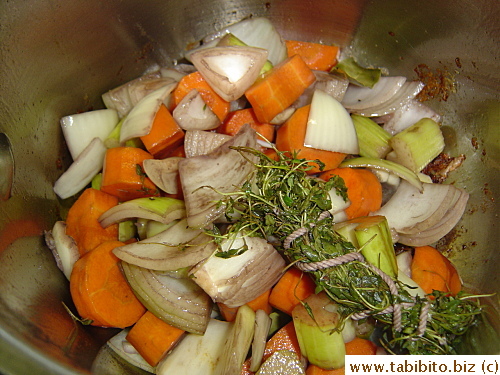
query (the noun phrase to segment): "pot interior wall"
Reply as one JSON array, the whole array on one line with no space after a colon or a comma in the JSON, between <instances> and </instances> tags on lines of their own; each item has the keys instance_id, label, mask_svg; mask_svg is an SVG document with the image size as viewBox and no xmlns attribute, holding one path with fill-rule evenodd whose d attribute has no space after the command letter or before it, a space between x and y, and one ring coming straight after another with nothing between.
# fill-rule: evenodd
<instances>
[{"instance_id":1,"label":"pot interior wall","mask_svg":"<svg viewBox=\"0 0 500 375\"><path fill-rule=\"evenodd\" d=\"M0 370L9 373L55 374L73 372L89 372L100 346L114 331L79 326L72 321L60 301L71 307L67 282L57 269L41 237L43 230L50 229L55 221L64 217L71 201L58 201L52 190L53 183L70 162L57 121L64 115L102 107L100 94L159 65L170 65L181 59L184 48L209 33L250 15L270 17L285 38L338 44L349 49L361 62L386 67L392 75L401 74L416 79L415 66L425 64L434 72L439 70L453 77L455 88L446 101L435 100L428 103L444 115L443 125L448 144L447 149L452 155L465 154L467 159L460 171L452 174L451 180L471 193L471 197L466 214L456 230L439 244L461 271L467 286L487 292L500 292L498 270L500 261L496 246L499 156L499 75L498 71L499 5L497 1L473 1L439 2L427 0L342 1L338 0L214 1L193 0L189 1L73 1L38 0L29 2L14 0L0 3L0 133L4 133L10 144L10 150L0 150L0 163L6 174L4 155L11 155L14 162L13 183L9 199L0 202Z\"/></svg>"}]
</instances>

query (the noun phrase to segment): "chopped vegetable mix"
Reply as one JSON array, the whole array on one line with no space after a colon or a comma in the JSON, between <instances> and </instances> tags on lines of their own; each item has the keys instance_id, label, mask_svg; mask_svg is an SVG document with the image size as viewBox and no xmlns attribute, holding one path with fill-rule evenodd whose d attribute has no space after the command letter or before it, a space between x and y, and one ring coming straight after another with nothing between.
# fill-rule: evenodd
<instances>
[{"instance_id":1,"label":"chopped vegetable mix","mask_svg":"<svg viewBox=\"0 0 500 375\"><path fill-rule=\"evenodd\" d=\"M64 264L77 314L82 322L104 327L128 328L119 336L135 349L133 363L161 374L279 374L342 375L345 354L457 354L468 340L468 330L485 322L482 297L463 292L461 277L453 265L435 246L435 242L451 231L463 215L469 195L462 188L434 183L421 173L445 147L439 122L422 116L410 126L391 134L381 127L392 120L391 114L413 101L424 84L401 77L382 76L382 69L361 67L353 57L339 61L339 46L283 39L267 19L259 18L238 22L209 44L186 54L186 64L162 69L102 95L107 107L121 118L109 125L109 135L88 133L81 142L73 136L71 145L80 151L95 137L104 138L104 160L75 160L72 173L99 169L97 176L82 175L69 190L93 180L46 239L59 264L70 246L78 259ZM325 90L325 76L346 81L334 90ZM411 252L400 258L394 251L396 243L408 245Z\"/></svg>"}]
</instances>

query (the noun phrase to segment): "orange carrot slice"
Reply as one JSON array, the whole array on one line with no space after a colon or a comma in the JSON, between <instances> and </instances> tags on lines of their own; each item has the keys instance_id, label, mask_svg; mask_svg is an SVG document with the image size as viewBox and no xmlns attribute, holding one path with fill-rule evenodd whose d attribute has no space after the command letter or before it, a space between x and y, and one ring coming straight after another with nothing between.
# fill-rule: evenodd
<instances>
[{"instance_id":1,"label":"orange carrot slice","mask_svg":"<svg viewBox=\"0 0 500 375\"><path fill-rule=\"evenodd\" d=\"M157 317L149 311L146 311L130 330L126 337L127 340L152 367L156 366L165 353L172 349L183 336L185 331L170 325Z\"/></svg>"},{"instance_id":2,"label":"orange carrot slice","mask_svg":"<svg viewBox=\"0 0 500 375\"><path fill-rule=\"evenodd\" d=\"M336 65L339 49L337 46L325 45L317 43L306 42L291 40L286 41L287 52L289 57L296 54L300 55L309 68L313 70L329 71Z\"/></svg>"},{"instance_id":3,"label":"orange carrot slice","mask_svg":"<svg viewBox=\"0 0 500 375\"><path fill-rule=\"evenodd\" d=\"M310 104L296 110L292 116L278 129L276 137L276 148L281 151L299 151L297 157L301 159L312 160L321 160L325 165L324 170L335 169L345 158L347 154L322 150L303 146L306 132L308 116L309 116ZM308 173L312 174L321 172L317 163L310 163L311 169Z\"/></svg>"},{"instance_id":4,"label":"orange carrot slice","mask_svg":"<svg viewBox=\"0 0 500 375\"><path fill-rule=\"evenodd\" d=\"M101 190L111 195L115 196L121 201L125 201L142 197L159 196L159 191L150 179L146 177L143 171L143 161L147 159L153 159L153 156L144 150L134 147L118 147L107 150L105 157L103 169Z\"/></svg>"},{"instance_id":5,"label":"orange carrot slice","mask_svg":"<svg viewBox=\"0 0 500 375\"><path fill-rule=\"evenodd\" d=\"M243 125L247 124L263 137L259 138L265 141L274 142L275 126L267 123L261 123L257 118L252 108L245 109L234 111L229 113L223 123L218 127L217 132L233 136L236 135Z\"/></svg>"},{"instance_id":6,"label":"orange carrot slice","mask_svg":"<svg viewBox=\"0 0 500 375\"><path fill-rule=\"evenodd\" d=\"M273 118L291 105L315 80L314 73L307 66L299 55L294 55L273 68L262 78L257 80L244 94L252 106L258 120L263 123L270 123Z\"/></svg>"},{"instance_id":7,"label":"orange carrot slice","mask_svg":"<svg viewBox=\"0 0 500 375\"><path fill-rule=\"evenodd\" d=\"M125 245L119 241L108 241L101 244L91 251L82 256L74 265L70 280L70 292L77 311L82 318L92 320L91 324L95 326L124 328L132 325L144 314L146 310L136 297L122 273L119 266L120 261L112 252L116 247Z\"/></svg>"},{"instance_id":8,"label":"orange carrot slice","mask_svg":"<svg viewBox=\"0 0 500 375\"><path fill-rule=\"evenodd\" d=\"M230 103L221 98L208 84L203 78L199 72L197 71L183 77L174 91L174 105L177 106L180 102L191 90L196 89L198 91L205 102L222 122L230 110Z\"/></svg>"},{"instance_id":9,"label":"orange carrot slice","mask_svg":"<svg viewBox=\"0 0 500 375\"><path fill-rule=\"evenodd\" d=\"M382 201L382 189L381 184L375 175L370 170L355 168L337 168L322 173L319 177L325 180L329 179L335 175L340 176L344 181L347 188L347 193L348 197L351 202L350 206L346 209L346 213L349 219L365 216L372 212L376 211L381 207Z\"/></svg>"},{"instance_id":10,"label":"orange carrot slice","mask_svg":"<svg viewBox=\"0 0 500 375\"><path fill-rule=\"evenodd\" d=\"M84 254L106 241L118 239L118 224L113 224L103 229L98 220L104 212L118 204L117 198L102 191L91 188L87 188L80 196L68 211L66 222L66 233L74 239L77 245L80 255Z\"/></svg>"},{"instance_id":11,"label":"orange carrot slice","mask_svg":"<svg viewBox=\"0 0 500 375\"><path fill-rule=\"evenodd\" d=\"M165 105L161 105L155 117L151 130L147 135L140 137L141 140L148 151L151 154L158 159L162 159L170 155L176 148L182 144L184 137L184 132L178 125Z\"/></svg>"},{"instance_id":12,"label":"orange carrot slice","mask_svg":"<svg viewBox=\"0 0 500 375\"><path fill-rule=\"evenodd\" d=\"M272 289L269 299L270 305L279 310L291 315L293 308L306 298L315 292L315 283L309 276L296 268L289 268Z\"/></svg>"}]
</instances>

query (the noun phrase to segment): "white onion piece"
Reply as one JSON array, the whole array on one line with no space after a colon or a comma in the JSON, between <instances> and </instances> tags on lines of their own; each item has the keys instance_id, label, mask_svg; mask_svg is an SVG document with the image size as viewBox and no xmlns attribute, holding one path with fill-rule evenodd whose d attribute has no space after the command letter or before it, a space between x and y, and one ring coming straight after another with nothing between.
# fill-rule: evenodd
<instances>
[{"instance_id":1,"label":"white onion piece","mask_svg":"<svg viewBox=\"0 0 500 375\"><path fill-rule=\"evenodd\" d=\"M120 135L120 143L122 143L133 138L140 137L149 134L152 125L157 112L161 104L165 104L168 105L169 96L176 86L178 84L174 82L167 85L148 94L137 103L125 119L122 125Z\"/></svg>"},{"instance_id":2,"label":"white onion piece","mask_svg":"<svg viewBox=\"0 0 500 375\"><path fill-rule=\"evenodd\" d=\"M217 116L204 101L199 92L195 89L193 89L181 100L172 113L175 120L180 127L185 130L209 130L217 128L220 124L220 120Z\"/></svg>"},{"instance_id":3,"label":"white onion piece","mask_svg":"<svg viewBox=\"0 0 500 375\"><path fill-rule=\"evenodd\" d=\"M54 191L61 199L65 199L76 194L84 188L102 168L106 151L107 149L100 138L94 138L90 144L83 150L78 157L64 173L59 178L54 185Z\"/></svg>"},{"instance_id":4,"label":"white onion piece","mask_svg":"<svg viewBox=\"0 0 500 375\"><path fill-rule=\"evenodd\" d=\"M376 106L359 109L355 110L351 110L351 112L367 117L380 116L393 112L415 98L418 93L423 89L424 85L422 82L416 81L406 82L395 94L392 98Z\"/></svg>"},{"instance_id":5,"label":"white onion piece","mask_svg":"<svg viewBox=\"0 0 500 375\"><path fill-rule=\"evenodd\" d=\"M296 109L292 106L284 110L275 116L270 122L270 124L277 125L281 125L283 124L292 116Z\"/></svg>"},{"instance_id":6,"label":"white onion piece","mask_svg":"<svg viewBox=\"0 0 500 375\"><path fill-rule=\"evenodd\" d=\"M356 131L350 115L342 105L330 95L320 90L316 90L312 99L304 143L305 146L324 150L349 154L359 154L359 149Z\"/></svg>"},{"instance_id":7,"label":"white onion piece","mask_svg":"<svg viewBox=\"0 0 500 375\"><path fill-rule=\"evenodd\" d=\"M80 154L90 143L95 138L99 138L104 141L115 127L119 121L118 114L114 109L102 109L70 115L61 118L60 122L66 143L74 161Z\"/></svg>"},{"instance_id":8,"label":"white onion piece","mask_svg":"<svg viewBox=\"0 0 500 375\"><path fill-rule=\"evenodd\" d=\"M78 248L73 238L66 234L66 223L58 220L50 231L46 231L44 235L46 244L52 252L58 267L64 274L69 281L74 263L78 260L80 256Z\"/></svg>"},{"instance_id":9,"label":"white onion piece","mask_svg":"<svg viewBox=\"0 0 500 375\"><path fill-rule=\"evenodd\" d=\"M395 110L392 114L381 117L377 119L377 122L383 123L383 128L392 135L396 134L414 124L424 118L430 118L438 123L442 117L432 109L418 101L414 99Z\"/></svg>"},{"instance_id":10,"label":"white onion piece","mask_svg":"<svg viewBox=\"0 0 500 375\"><path fill-rule=\"evenodd\" d=\"M202 44L196 47L185 52L184 51L184 56L187 60L191 62L192 61L191 56L195 53L204 49L212 48L216 47L222 37L225 33L225 32L215 37L211 40L207 41L204 40Z\"/></svg>"},{"instance_id":11,"label":"white onion piece","mask_svg":"<svg viewBox=\"0 0 500 375\"><path fill-rule=\"evenodd\" d=\"M253 47L233 46L217 47L201 50L196 52L191 55L191 60L200 73L210 86L225 100L230 102L241 97L244 93L255 81L259 75L262 68L267 60L268 53L265 49Z\"/></svg>"},{"instance_id":12,"label":"white onion piece","mask_svg":"<svg viewBox=\"0 0 500 375\"><path fill-rule=\"evenodd\" d=\"M266 18L258 17L260 18L252 18L241 21L225 28L225 32L233 34L244 43L249 46L262 48L268 50L268 60L275 66L287 58L287 49L284 41L271 22Z\"/></svg>"},{"instance_id":13,"label":"white onion piece","mask_svg":"<svg viewBox=\"0 0 500 375\"><path fill-rule=\"evenodd\" d=\"M128 328L121 331L110 339L108 340L107 344L115 353L128 362L137 367L143 370L153 374L155 373L155 368L149 365L146 361L137 351L126 339L127 335L131 328Z\"/></svg>"},{"instance_id":14,"label":"white onion piece","mask_svg":"<svg viewBox=\"0 0 500 375\"><path fill-rule=\"evenodd\" d=\"M154 159L147 159L143 161L143 168L145 173L159 189L169 194L178 194L178 162L184 158L180 157L170 157L162 160Z\"/></svg>"},{"instance_id":15,"label":"white onion piece","mask_svg":"<svg viewBox=\"0 0 500 375\"><path fill-rule=\"evenodd\" d=\"M260 309L256 311L255 324L255 331L253 340L251 353L252 351L251 363L249 369L252 372L257 372L262 362L268 335L269 335L269 330L272 324L272 320L267 313L263 310Z\"/></svg>"},{"instance_id":16,"label":"white onion piece","mask_svg":"<svg viewBox=\"0 0 500 375\"><path fill-rule=\"evenodd\" d=\"M353 85L350 84L341 103L349 110L358 110L379 105L391 99L401 88L406 81L406 77L398 76L393 77L380 77L379 81L372 88Z\"/></svg>"},{"instance_id":17,"label":"white onion piece","mask_svg":"<svg viewBox=\"0 0 500 375\"><path fill-rule=\"evenodd\" d=\"M398 269L398 275L397 277L400 282L404 284L403 287L411 296L416 297L425 298L426 294L424 290L412 279L405 274L401 269Z\"/></svg>"},{"instance_id":18,"label":"white onion piece","mask_svg":"<svg viewBox=\"0 0 500 375\"><path fill-rule=\"evenodd\" d=\"M403 251L403 252L397 255L396 258L398 269L411 279L411 265L413 257L410 251Z\"/></svg>"},{"instance_id":19,"label":"white onion piece","mask_svg":"<svg viewBox=\"0 0 500 375\"><path fill-rule=\"evenodd\" d=\"M338 101L342 101L349 85L348 79L342 76L321 71L313 71L316 78L315 82L305 90L303 94L292 104L292 107L297 108L310 104L315 90L318 89L323 91L331 96Z\"/></svg>"},{"instance_id":20,"label":"white onion piece","mask_svg":"<svg viewBox=\"0 0 500 375\"><path fill-rule=\"evenodd\" d=\"M349 207L351 203L348 199L344 201L344 199L341 195L337 194L337 190L334 188L329 191L330 202L331 200L332 207L329 211L332 216L344 211L345 209Z\"/></svg>"},{"instance_id":21,"label":"white onion piece","mask_svg":"<svg viewBox=\"0 0 500 375\"><path fill-rule=\"evenodd\" d=\"M233 137L225 134L195 130L190 131L186 131L184 141L184 145L185 153L187 158L208 154L232 138Z\"/></svg>"},{"instance_id":22,"label":"white onion piece","mask_svg":"<svg viewBox=\"0 0 500 375\"><path fill-rule=\"evenodd\" d=\"M204 262L197 265L190 272L195 282L216 302L221 302L230 307L238 307L254 299L272 287L279 279L285 266L284 260L272 245L262 238L249 236L236 239L228 239L224 241L231 248L238 248L244 243L248 249L242 254L228 258L223 258L213 255Z\"/></svg>"}]
</instances>

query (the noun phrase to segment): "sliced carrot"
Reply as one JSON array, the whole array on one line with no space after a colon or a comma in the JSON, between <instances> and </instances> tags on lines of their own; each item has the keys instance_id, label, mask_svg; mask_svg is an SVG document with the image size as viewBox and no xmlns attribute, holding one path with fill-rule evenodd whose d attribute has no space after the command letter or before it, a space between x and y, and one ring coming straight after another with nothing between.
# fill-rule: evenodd
<instances>
[{"instance_id":1,"label":"sliced carrot","mask_svg":"<svg viewBox=\"0 0 500 375\"><path fill-rule=\"evenodd\" d=\"M329 71L336 65L339 48L336 46L326 45L315 43L290 40L286 40L286 44L288 55L289 57L296 54L300 55L309 68L313 70Z\"/></svg>"},{"instance_id":2,"label":"sliced carrot","mask_svg":"<svg viewBox=\"0 0 500 375\"><path fill-rule=\"evenodd\" d=\"M170 325L157 317L148 310L135 324L130 330L126 337L127 340L152 367L156 366L165 353L172 349L183 336L185 331Z\"/></svg>"},{"instance_id":3,"label":"sliced carrot","mask_svg":"<svg viewBox=\"0 0 500 375\"><path fill-rule=\"evenodd\" d=\"M290 118L278 129L276 137L276 148L281 151L298 152L297 157L301 159L312 160L319 160L325 165L323 170L335 169L344 160L347 155L342 153L321 150L304 146L304 142L310 108L310 104L296 110ZM318 164L314 162L310 163L312 169L308 172L312 174L320 172Z\"/></svg>"},{"instance_id":4,"label":"sliced carrot","mask_svg":"<svg viewBox=\"0 0 500 375\"><path fill-rule=\"evenodd\" d=\"M218 127L217 132L233 136L236 135L243 125L247 124L263 137L260 138L266 141L273 142L275 134L275 126L267 123L261 123L257 118L252 108L245 108L247 109L237 110L229 113L223 123Z\"/></svg>"},{"instance_id":5,"label":"sliced carrot","mask_svg":"<svg viewBox=\"0 0 500 375\"><path fill-rule=\"evenodd\" d=\"M95 326L123 328L133 325L147 310L136 297L122 273L119 266L120 261L112 252L116 247L125 245L119 241L108 241L101 244L91 251L82 256L74 265L70 279L70 292L77 311L82 318L92 320L91 324Z\"/></svg>"},{"instance_id":6,"label":"sliced carrot","mask_svg":"<svg viewBox=\"0 0 500 375\"><path fill-rule=\"evenodd\" d=\"M114 196L92 188L87 188L80 196L74 204L70 207L66 220L66 233L74 239L77 245L80 255L84 254L106 241L118 239L118 224L113 224L103 229L98 220L98 219L104 212L118 204L118 199Z\"/></svg>"},{"instance_id":7,"label":"sliced carrot","mask_svg":"<svg viewBox=\"0 0 500 375\"><path fill-rule=\"evenodd\" d=\"M334 175L340 176L344 181L347 188L347 194L351 204L345 211L349 219L365 216L372 212L376 211L381 207L382 201L382 188L381 184L375 175L370 170L355 168L338 168L321 173L319 177L325 180L329 180Z\"/></svg>"},{"instance_id":8,"label":"sliced carrot","mask_svg":"<svg viewBox=\"0 0 500 375\"><path fill-rule=\"evenodd\" d=\"M352 340L346 343L345 347L347 355L375 355L377 350L377 346L373 342L369 340L356 337ZM331 370L326 370L312 364L308 366L306 371L306 375L341 375L345 374L345 367L335 369Z\"/></svg>"},{"instance_id":9,"label":"sliced carrot","mask_svg":"<svg viewBox=\"0 0 500 375\"><path fill-rule=\"evenodd\" d=\"M315 80L314 73L307 66L299 55L294 55L273 68L262 78L257 80L245 93L245 95L255 112L257 119L263 123L270 123L273 118L291 105Z\"/></svg>"},{"instance_id":10,"label":"sliced carrot","mask_svg":"<svg viewBox=\"0 0 500 375\"><path fill-rule=\"evenodd\" d=\"M186 157L184 146L183 144L181 145L180 145L173 150L169 156L170 157Z\"/></svg>"},{"instance_id":11,"label":"sliced carrot","mask_svg":"<svg viewBox=\"0 0 500 375\"><path fill-rule=\"evenodd\" d=\"M314 282L310 277L310 276L296 268L289 268L272 289L269 299L270 305L279 310L291 315L293 308L306 298L315 292L316 287Z\"/></svg>"},{"instance_id":12,"label":"sliced carrot","mask_svg":"<svg viewBox=\"0 0 500 375\"><path fill-rule=\"evenodd\" d=\"M178 125L165 105L161 105L155 117L151 130L147 135L140 137L141 140L148 151L151 154L158 159L162 159L168 157L178 146L182 144L184 137L184 132Z\"/></svg>"},{"instance_id":13,"label":"sliced carrot","mask_svg":"<svg viewBox=\"0 0 500 375\"><path fill-rule=\"evenodd\" d=\"M276 151L274 149L270 148L267 148L262 152L271 159L277 161L278 161L278 155Z\"/></svg>"},{"instance_id":14,"label":"sliced carrot","mask_svg":"<svg viewBox=\"0 0 500 375\"><path fill-rule=\"evenodd\" d=\"M228 113L230 108L230 103L221 98L208 84L203 78L200 73L197 71L183 77L179 82L178 85L174 91L174 105L177 106L180 102L191 90L196 89L198 91L205 102L221 121L223 121Z\"/></svg>"},{"instance_id":15,"label":"sliced carrot","mask_svg":"<svg viewBox=\"0 0 500 375\"><path fill-rule=\"evenodd\" d=\"M251 301L246 304L254 311L262 310L269 314L272 312L272 307L269 303L269 298L271 291L270 289ZM222 316L225 320L230 322L235 320L237 312L240 307L235 307L233 308L229 307L222 303L217 303L219 309Z\"/></svg>"},{"instance_id":16,"label":"sliced carrot","mask_svg":"<svg viewBox=\"0 0 500 375\"><path fill-rule=\"evenodd\" d=\"M104 161L101 190L111 195L115 196L121 201L125 201L142 197L159 196L158 190L152 181L143 173L143 161L147 159L153 159L153 156L146 151L135 147L118 147L107 150Z\"/></svg>"},{"instance_id":17,"label":"sliced carrot","mask_svg":"<svg viewBox=\"0 0 500 375\"><path fill-rule=\"evenodd\" d=\"M415 247L415 250L411 266L412 278L426 293L430 293L434 290L445 292L449 292L455 296L461 289L461 282L457 271L450 261L439 251L433 247L429 246Z\"/></svg>"}]
</instances>

